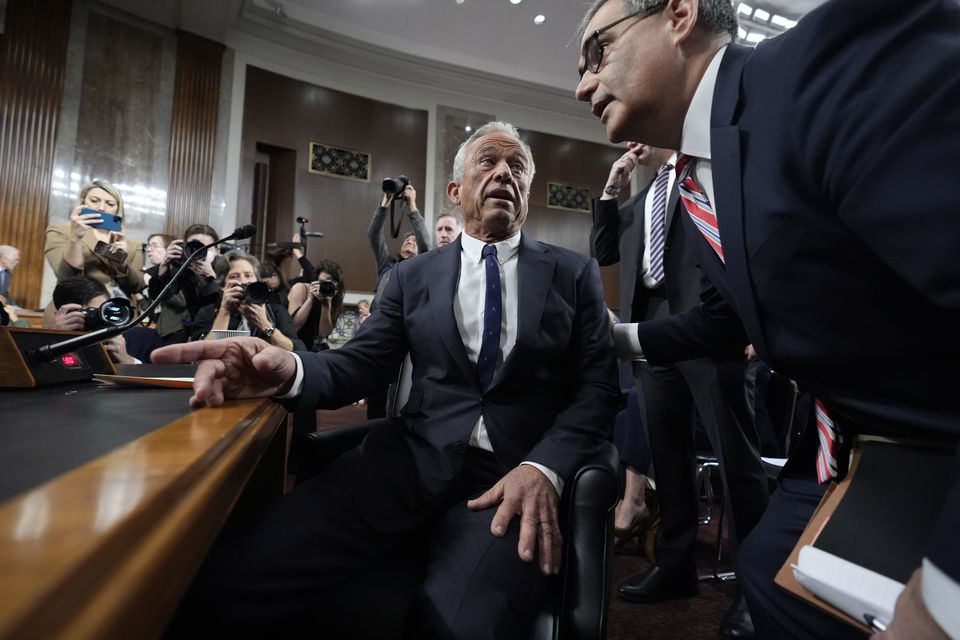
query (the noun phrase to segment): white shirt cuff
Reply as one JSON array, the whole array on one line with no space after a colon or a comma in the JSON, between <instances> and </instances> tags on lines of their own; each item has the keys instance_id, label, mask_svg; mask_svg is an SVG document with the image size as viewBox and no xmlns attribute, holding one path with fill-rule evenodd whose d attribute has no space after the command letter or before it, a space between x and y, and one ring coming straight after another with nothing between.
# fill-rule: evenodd
<instances>
[{"instance_id":1,"label":"white shirt cuff","mask_svg":"<svg viewBox=\"0 0 960 640\"><path fill-rule=\"evenodd\" d=\"M638 360L646 360L639 340L637 328L637 323L621 323L613 327L613 338L615 349L620 359L625 361Z\"/></svg>"},{"instance_id":2,"label":"white shirt cuff","mask_svg":"<svg viewBox=\"0 0 960 640\"><path fill-rule=\"evenodd\" d=\"M520 463L523 465L528 465L537 469L546 476L546 477L551 483L557 491L558 497L562 495L563 485L563 481L556 472L540 464L533 462L525 461Z\"/></svg>"},{"instance_id":3,"label":"white shirt cuff","mask_svg":"<svg viewBox=\"0 0 960 640\"><path fill-rule=\"evenodd\" d=\"M296 374L292 385L289 391L282 395L274 396L275 399L281 400L285 400L297 398L301 394L303 385L304 375L304 370L301 358L296 353L292 353L296 363Z\"/></svg>"},{"instance_id":4,"label":"white shirt cuff","mask_svg":"<svg viewBox=\"0 0 960 640\"><path fill-rule=\"evenodd\" d=\"M937 567L929 560L924 558L922 564L922 593L925 604L934 619L948 636L954 639L960 638L960 608L956 607L960 599L960 585Z\"/></svg>"}]
</instances>

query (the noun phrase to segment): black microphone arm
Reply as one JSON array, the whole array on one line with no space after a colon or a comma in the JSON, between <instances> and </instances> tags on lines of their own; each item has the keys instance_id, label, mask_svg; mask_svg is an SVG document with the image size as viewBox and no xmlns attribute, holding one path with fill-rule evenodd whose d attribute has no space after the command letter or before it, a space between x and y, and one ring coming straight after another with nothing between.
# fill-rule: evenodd
<instances>
[{"instance_id":1,"label":"black microphone arm","mask_svg":"<svg viewBox=\"0 0 960 640\"><path fill-rule=\"evenodd\" d=\"M138 324L153 311L156 306L167 297L171 288L192 262L198 259L200 255L205 255L208 249L231 240L239 240L252 237L256 232L256 227L252 225L245 225L236 229L232 234L198 249L185 259L181 266L156 298L140 315L124 325L105 328L41 347L29 354L34 359L41 362L50 361L62 355L86 346L101 342L121 333Z\"/></svg>"}]
</instances>

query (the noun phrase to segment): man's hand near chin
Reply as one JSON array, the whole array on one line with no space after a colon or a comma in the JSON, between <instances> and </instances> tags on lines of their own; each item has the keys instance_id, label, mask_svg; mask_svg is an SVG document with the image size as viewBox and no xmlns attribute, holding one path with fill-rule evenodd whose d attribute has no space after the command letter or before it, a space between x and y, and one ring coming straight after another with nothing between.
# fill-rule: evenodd
<instances>
[{"instance_id":1,"label":"man's hand near chin","mask_svg":"<svg viewBox=\"0 0 960 640\"><path fill-rule=\"evenodd\" d=\"M491 523L491 534L502 538L514 516L519 515L521 519L518 552L521 559L527 562L533 562L535 549L539 549L540 570L546 575L559 573L562 547L562 537L559 526L558 509L559 497L556 489L547 477L534 466L522 464L511 471L489 490L474 500L468 501L467 507L474 510L481 510L500 505Z\"/></svg>"},{"instance_id":2,"label":"man's hand near chin","mask_svg":"<svg viewBox=\"0 0 960 640\"><path fill-rule=\"evenodd\" d=\"M202 341L168 346L154 351L151 355L152 362L165 364L199 362L193 385L194 395L189 399L193 406L220 406L226 400L238 398L267 397L284 394L289 390L296 376L297 367L295 358L292 353L272 346L258 338L244 337L224 340Z\"/></svg>"}]
</instances>

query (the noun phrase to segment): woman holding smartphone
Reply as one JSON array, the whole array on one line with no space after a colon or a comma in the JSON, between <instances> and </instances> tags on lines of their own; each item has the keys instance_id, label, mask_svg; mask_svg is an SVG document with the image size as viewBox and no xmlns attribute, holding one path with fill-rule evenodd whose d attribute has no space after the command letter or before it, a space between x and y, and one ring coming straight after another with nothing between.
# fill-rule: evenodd
<instances>
[{"instance_id":1,"label":"woman holding smartphone","mask_svg":"<svg viewBox=\"0 0 960 640\"><path fill-rule=\"evenodd\" d=\"M144 285L142 274L143 256L141 243L125 237L123 221L124 212L122 196L112 184L104 180L95 180L81 191L77 204L71 212L68 223L52 225L46 231L45 255L59 282L67 278L79 275L87 275L103 283L112 296L132 298Z\"/></svg>"}]
</instances>

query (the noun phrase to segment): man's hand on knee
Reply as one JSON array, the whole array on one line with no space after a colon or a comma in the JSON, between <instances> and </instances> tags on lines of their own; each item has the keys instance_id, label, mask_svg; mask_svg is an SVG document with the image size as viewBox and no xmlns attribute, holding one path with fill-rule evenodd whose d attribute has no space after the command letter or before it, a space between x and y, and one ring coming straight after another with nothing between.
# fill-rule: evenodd
<instances>
[{"instance_id":1,"label":"man's hand on knee","mask_svg":"<svg viewBox=\"0 0 960 640\"><path fill-rule=\"evenodd\" d=\"M521 560L533 562L535 546L539 548L539 559L542 572L547 575L559 573L562 544L562 539L558 522L558 507L559 497L553 484L537 468L530 465L519 465L484 494L468 502L467 507L476 511L500 505L491 523L491 534L500 537L504 536L511 520L516 514L521 517L518 551Z\"/></svg>"}]
</instances>

